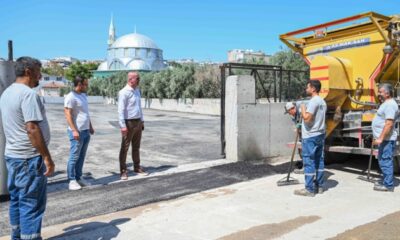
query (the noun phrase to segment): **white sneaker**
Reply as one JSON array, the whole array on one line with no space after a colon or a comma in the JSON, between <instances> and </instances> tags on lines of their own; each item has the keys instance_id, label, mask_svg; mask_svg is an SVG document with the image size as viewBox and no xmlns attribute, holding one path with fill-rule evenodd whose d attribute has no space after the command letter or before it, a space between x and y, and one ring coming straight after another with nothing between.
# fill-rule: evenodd
<instances>
[{"instance_id":1,"label":"white sneaker","mask_svg":"<svg viewBox=\"0 0 400 240\"><path fill-rule=\"evenodd\" d=\"M91 183L83 178L81 178L81 179L77 181L82 187L89 186L91 186Z\"/></svg>"},{"instance_id":2,"label":"white sneaker","mask_svg":"<svg viewBox=\"0 0 400 240\"><path fill-rule=\"evenodd\" d=\"M69 190L80 190L82 188L80 184L75 180L70 180L69 185Z\"/></svg>"}]
</instances>

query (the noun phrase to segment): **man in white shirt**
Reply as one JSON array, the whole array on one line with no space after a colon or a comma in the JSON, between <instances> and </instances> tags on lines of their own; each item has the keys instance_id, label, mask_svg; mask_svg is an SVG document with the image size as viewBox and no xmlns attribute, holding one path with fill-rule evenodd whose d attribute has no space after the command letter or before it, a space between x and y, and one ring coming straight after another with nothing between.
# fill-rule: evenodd
<instances>
[{"instance_id":1,"label":"man in white shirt","mask_svg":"<svg viewBox=\"0 0 400 240\"><path fill-rule=\"evenodd\" d=\"M128 178L126 162L127 154L130 145L132 145L132 158L134 165L134 172L138 174L148 174L140 167L140 145L142 133L144 126L143 115L141 105L141 95L138 87L139 85L140 77L138 72L129 72L127 78L127 85L119 91L118 104L119 123L122 136L122 139L119 157L120 166L121 180L127 180Z\"/></svg>"},{"instance_id":2,"label":"man in white shirt","mask_svg":"<svg viewBox=\"0 0 400 240\"><path fill-rule=\"evenodd\" d=\"M90 139L90 135L94 134L94 130L91 123L89 114L87 96L86 94L88 86L88 80L78 76L74 80L74 90L64 97L64 111L68 126L68 135L71 143L70 150L70 154L67 167L67 171L69 183L69 190L79 190L84 186L91 185L86 180L82 178L82 171L85 157Z\"/></svg>"}]
</instances>

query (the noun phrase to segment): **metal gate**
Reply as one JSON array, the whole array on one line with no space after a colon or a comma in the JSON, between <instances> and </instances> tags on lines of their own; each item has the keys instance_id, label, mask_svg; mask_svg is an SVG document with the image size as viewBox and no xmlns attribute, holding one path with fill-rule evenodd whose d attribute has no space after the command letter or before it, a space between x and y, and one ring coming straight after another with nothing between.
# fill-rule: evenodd
<instances>
[{"instance_id":1,"label":"metal gate","mask_svg":"<svg viewBox=\"0 0 400 240\"><path fill-rule=\"evenodd\" d=\"M268 102L278 102L294 100L304 97L305 91L304 91L306 83L309 78L309 71L297 70L287 70L282 68L282 66L274 65L249 64L241 63L225 63L220 66L221 74L221 117L220 121L221 141L221 154L225 159L225 91L226 77L232 75L250 75L254 77L255 81L256 99L264 99Z\"/></svg>"}]
</instances>

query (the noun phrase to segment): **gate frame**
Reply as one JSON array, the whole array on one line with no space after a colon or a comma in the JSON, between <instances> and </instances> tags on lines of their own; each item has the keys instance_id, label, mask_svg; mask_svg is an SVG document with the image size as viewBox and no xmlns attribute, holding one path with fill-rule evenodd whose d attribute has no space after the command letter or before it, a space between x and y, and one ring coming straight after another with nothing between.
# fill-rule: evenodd
<instances>
[{"instance_id":1,"label":"gate frame","mask_svg":"<svg viewBox=\"0 0 400 240\"><path fill-rule=\"evenodd\" d=\"M218 67L221 69L221 84L220 115L220 129L221 137L220 135L221 147L221 154L223 158L226 158L226 154L225 149L226 145L225 134L225 96L226 80L226 76L232 76L232 69L238 69L249 70L251 71L250 75L254 77L255 81L255 86L257 89L257 81L259 81L267 97L268 102L270 103L270 97L269 92L265 89L262 81L258 71L274 71L273 90L273 97L275 103L279 99L278 103L282 101L283 72L288 72L288 87L290 84L291 76L292 72L295 72L307 74L309 73L309 71L297 70L285 70L282 66L276 65L255 64L237 63L224 63ZM279 73L279 96L277 90L277 76ZM286 96L288 95L289 87L286 90ZM226 70L228 70L228 75L226 75Z\"/></svg>"}]
</instances>

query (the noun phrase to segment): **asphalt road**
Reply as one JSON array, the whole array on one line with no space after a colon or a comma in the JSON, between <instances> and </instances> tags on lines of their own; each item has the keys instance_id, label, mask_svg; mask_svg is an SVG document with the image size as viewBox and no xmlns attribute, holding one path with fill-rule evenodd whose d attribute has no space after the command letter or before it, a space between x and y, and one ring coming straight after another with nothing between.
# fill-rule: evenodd
<instances>
[{"instance_id":1,"label":"asphalt road","mask_svg":"<svg viewBox=\"0 0 400 240\"><path fill-rule=\"evenodd\" d=\"M161 111L144 109L145 129L143 133L141 145L141 160L142 166L151 172L160 171L183 164L197 163L221 158L220 152L219 117L215 116ZM85 176L93 183L106 183L111 175L119 174L119 162L118 158L121 141L121 137L117 120L117 107L114 105L92 104L89 108L95 133L91 138L83 171ZM47 104L46 108L51 130L51 140L49 148L56 165L56 174L48 180L52 182L66 181L66 170L70 145L67 135L67 126L63 112L63 106L59 104ZM132 170L132 160L128 152L127 165Z\"/></svg>"}]
</instances>

